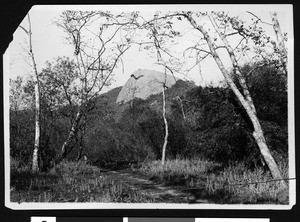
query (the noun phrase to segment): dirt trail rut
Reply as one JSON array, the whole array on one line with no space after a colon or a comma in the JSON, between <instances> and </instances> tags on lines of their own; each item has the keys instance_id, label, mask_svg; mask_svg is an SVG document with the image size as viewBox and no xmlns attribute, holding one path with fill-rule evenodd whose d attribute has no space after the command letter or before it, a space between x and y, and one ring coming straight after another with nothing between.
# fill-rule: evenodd
<instances>
[{"instance_id":1,"label":"dirt trail rut","mask_svg":"<svg viewBox=\"0 0 300 222\"><path fill-rule=\"evenodd\" d=\"M143 195L151 197L155 202L172 203L208 203L207 200L197 198L193 193L189 192L184 192L178 188L174 187L167 186L161 183L159 183L149 180L146 176L135 170L129 169L124 169L126 170L108 171L107 170L106 175L111 177L114 179L121 181L129 186L133 190L142 194Z\"/></svg>"}]
</instances>

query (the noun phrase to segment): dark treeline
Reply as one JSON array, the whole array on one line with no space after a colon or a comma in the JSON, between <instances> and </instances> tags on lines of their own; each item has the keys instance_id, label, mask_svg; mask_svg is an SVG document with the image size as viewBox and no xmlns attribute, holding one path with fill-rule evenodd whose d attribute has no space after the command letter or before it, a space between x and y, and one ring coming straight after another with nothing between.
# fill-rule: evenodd
<instances>
[{"instance_id":1,"label":"dark treeline","mask_svg":"<svg viewBox=\"0 0 300 222\"><path fill-rule=\"evenodd\" d=\"M250 167L263 164L258 148L251 134L253 127L244 110L230 89L225 86L215 87L211 86L203 87L196 87L191 83L179 80L174 86L166 90L167 114L169 125L169 135L166 155L167 159L182 158L197 158L206 159L226 164L244 162ZM164 140L164 123L162 115L162 95L153 95L146 100L135 99L132 106L128 104L116 105L115 101L121 88L119 87L101 95L93 101L93 108L87 113L85 130L79 130L72 151L68 154L67 159L76 160L81 146L89 161L102 167L110 168L132 164L138 164L148 160L160 159ZM265 66L253 71L246 77L249 88L270 149L276 160L288 157L287 110L287 89L286 76L282 75L280 71L271 66ZM66 139L73 121L71 117L75 109L67 105L58 109L49 109L46 103L42 103L41 134L41 157L44 171L51 168L60 154L62 145ZM11 108L10 115L10 156L24 165L30 165L34 144L34 109L29 108L16 110ZM248 74L252 66L243 66L243 72ZM47 98L42 97L45 102Z\"/></svg>"}]
</instances>

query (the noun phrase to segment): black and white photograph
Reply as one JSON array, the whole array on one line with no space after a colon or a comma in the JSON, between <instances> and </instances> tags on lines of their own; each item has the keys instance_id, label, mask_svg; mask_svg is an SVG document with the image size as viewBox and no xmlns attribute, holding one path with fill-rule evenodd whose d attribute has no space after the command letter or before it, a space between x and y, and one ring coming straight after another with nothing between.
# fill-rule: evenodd
<instances>
[{"instance_id":1,"label":"black and white photograph","mask_svg":"<svg viewBox=\"0 0 300 222\"><path fill-rule=\"evenodd\" d=\"M296 202L294 103L294 57L293 5L175 5L35 5L30 9L13 34L13 38L4 55L4 86L5 206L12 209L212 209L291 209Z\"/></svg>"}]
</instances>

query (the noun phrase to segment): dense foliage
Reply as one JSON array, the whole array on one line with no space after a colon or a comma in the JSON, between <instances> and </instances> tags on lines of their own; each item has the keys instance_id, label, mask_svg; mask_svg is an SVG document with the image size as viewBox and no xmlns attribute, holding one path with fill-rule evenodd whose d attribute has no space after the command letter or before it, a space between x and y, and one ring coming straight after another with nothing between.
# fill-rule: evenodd
<instances>
[{"instance_id":1,"label":"dense foliage","mask_svg":"<svg viewBox=\"0 0 300 222\"><path fill-rule=\"evenodd\" d=\"M167 159L182 158L200 158L225 164L243 162L250 167L262 163L257 146L252 136L252 126L245 112L231 91L225 86L215 87L211 86L203 87L195 87L192 83L179 80L174 86L166 90L167 112L167 117L169 125L169 135L167 150ZM164 124L162 116L162 94L153 95L146 100L135 99L133 105L128 104L116 105L115 101L120 90L120 86L100 96L93 101L94 106L87 115L86 122L86 130L81 132L83 139L83 153L88 157L89 161L103 167L111 168L121 166L141 163L148 160L160 159L164 136ZM286 158L288 153L287 120L287 88L286 77L276 68L269 66L253 69L253 66L247 65L242 69L247 78L247 83L255 104L258 116L262 124L270 150L277 160L281 158ZM59 155L60 149L68 134L72 121L69 114L74 112L74 107L66 106L56 109L50 109L46 102L43 102L42 113L42 139L41 144L42 156L45 170L53 165L55 158ZM28 165L30 162L34 140L34 114L32 109L15 110L11 108L10 123L10 144L12 157ZM68 159L76 159L79 145L75 143L75 149L69 154Z\"/></svg>"}]
</instances>

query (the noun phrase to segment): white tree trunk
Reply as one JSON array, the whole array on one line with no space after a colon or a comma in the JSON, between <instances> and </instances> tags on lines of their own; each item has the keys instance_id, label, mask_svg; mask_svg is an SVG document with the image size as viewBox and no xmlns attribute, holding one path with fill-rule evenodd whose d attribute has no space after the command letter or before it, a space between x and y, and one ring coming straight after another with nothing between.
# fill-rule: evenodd
<instances>
[{"instance_id":1,"label":"white tree trunk","mask_svg":"<svg viewBox=\"0 0 300 222\"><path fill-rule=\"evenodd\" d=\"M85 133L86 127L86 115L82 118L84 118L81 129L81 135L79 139L79 148L77 156L77 161L78 161L82 158L83 148L83 138Z\"/></svg>"},{"instance_id":2,"label":"white tree trunk","mask_svg":"<svg viewBox=\"0 0 300 222\"><path fill-rule=\"evenodd\" d=\"M168 141L168 123L166 117L166 104L165 99L166 101L165 96L165 85L163 85L163 116L165 127L165 134L163 147L162 152L162 165L166 164L165 163L166 149Z\"/></svg>"},{"instance_id":3,"label":"white tree trunk","mask_svg":"<svg viewBox=\"0 0 300 222\"><path fill-rule=\"evenodd\" d=\"M196 63L198 67L200 80L199 83L199 84L202 88L204 86L204 82L201 66L201 62L199 57L199 53L197 52L196 52Z\"/></svg>"},{"instance_id":4,"label":"white tree trunk","mask_svg":"<svg viewBox=\"0 0 300 222\"><path fill-rule=\"evenodd\" d=\"M40 108L39 89L38 84L36 81L35 88L35 92L36 100L35 104L36 108L35 115L35 141L33 154L32 165L32 171L34 171L35 172L40 170L39 165L39 158L40 152L39 148L40 142Z\"/></svg>"},{"instance_id":5,"label":"white tree trunk","mask_svg":"<svg viewBox=\"0 0 300 222\"><path fill-rule=\"evenodd\" d=\"M284 37L283 35L278 21L277 14L276 12L272 12L271 15L272 20L273 24L273 28L276 35L277 41L279 45L279 49L281 50L282 57L281 55L281 60L283 64L283 68L286 74L287 74L287 51L285 47L284 41Z\"/></svg>"},{"instance_id":6,"label":"white tree trunk","mask_svg":"<svg viewBox=\"0 0 300 222\"><path fill-rule=\"evenodd\" d=\"M275 32L277 39L280 49L284 51L285 55L287 53L286 50L284 42L284 37L281 30L278 20L277 14L276 12L272 12L271 15L273 24L273 28Z\"/></svg>"},{"instance_id":7,"label":"white tree trunk","mask_svg":"<svg viewBox=\"0 0 300 222\"><path fill-rule=\"evenodd\" d=\"M29 38L29 55L30 55L35 76L35 141L33 153L32 162L32 171L37 172L35 171L40 171L39 163L40 141L40 96L39 79L36 64L34 55L32 47L32 37L31 26L31 22L29 14L27 14L28 22L29 26L27 31L23 27L23 29L27 34Z\"/></svg>"},{"instance_id":8,"label":"white tree trunk","mask_svg":"<svg viewBox=\"0 0 300 222\"><path fill-rule=\"evenodd\" d=\"M61 149L61 156L59 160L59 161L65 158L70 151L71 151L73 147L71 145L74 140L75 140L77 135L76 134L78 130L80 119L81 121L82 114L80 109L79 109L76 115L75 119L73 123L67 139L64 143Z\"/></svg>"},{"instance_id":9,"label":"white tree trunk","mask_svg":"<svg viewBox=\"0 0 300 222\"><path fill-rule=\"evenodd\" d=\"M233 66L235 72L238 76L238 80L242 88L243 92L245 98L249 103L254 112L256 113L256 110L251 96L247 86L245 78L242 74L236 58L236 56L233 49L230 45L227 39L224 34L220 31L217 25L213 16L214 15L209 16L209 17L216 31L220 37L223 42L228 53Z\"/></svg>"},{"instance_id":10,"label":"white tree trunk","mask_svg":"<svg viewBox=\"0 0 300 222\"><path fill-rule=\"evenodd\" d=\"M224 66L216 50L217 47L206 30L202 26L197 24L190 14L186 14L185 16L189 21L194 28L200 31L203 35L207 43L211 53L214 59L222 73L227 83L243 106L247 113L253 125L254 129L253 135L255 139L260 150L260 152L267 164L274 179L283 179L278 167L267 146L263 131L260 124L255 111L252 107L251 102L246 99L239 90L233 81L229 73ZM281 180L282 188L286 188L287 186L284 180Z\"/></svg>"}]
</instances>

